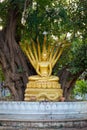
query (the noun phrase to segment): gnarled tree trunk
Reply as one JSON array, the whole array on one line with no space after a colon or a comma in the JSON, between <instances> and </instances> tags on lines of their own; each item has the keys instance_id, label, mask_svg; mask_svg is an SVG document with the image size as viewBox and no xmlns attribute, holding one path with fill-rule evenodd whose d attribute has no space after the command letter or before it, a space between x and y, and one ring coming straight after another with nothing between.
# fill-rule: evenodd
<instances>
[{"instance_id":1,"label":"gnarled tree trunk","mask_svg":"<svg viewBox=\"0 0 87 130\"><path fill-rule=\"evenodd\" d=\"M76 81L79 77L84 71L84 70L80 72L75 74L71 74L70 71L69 72L67 67L64 67L63 69L58 72L58 75L60 80L61 86L63 90L63 95L67 101L68 100L70 99L71 90L72 90L74 86Z\"/></svg>"},{"instance_id":2,"label":"gnarled tree trunk","mask_svg":"<svg viewBox=\"0 0 87 130\"><path fill-rule=\"evenodd\" d=\"M5 83L4 85L9 88L14 98L14 100L23 100L24 98L24 92L28 77L29 74L30 76L33 72L32 68L27 59L24 55L22 51L21 50L21 49L16 41L15 37L17 24L17 19L19 16L17 15L19 15L17 11L18 11L15 7L14 9L10 8L8 14L9 14L8 16L8 20L6 28L3 29L0 33L0 64L2 65L2 69L4 73L5 77L6 81L5 79Z\"/></svg>"}]
</instances>

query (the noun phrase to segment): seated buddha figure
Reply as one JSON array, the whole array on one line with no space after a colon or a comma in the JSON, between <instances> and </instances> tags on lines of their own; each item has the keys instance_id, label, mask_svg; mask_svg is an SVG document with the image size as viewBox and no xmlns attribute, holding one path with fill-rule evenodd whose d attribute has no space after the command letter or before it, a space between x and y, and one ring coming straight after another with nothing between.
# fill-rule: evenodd
<instances>
[{"instance_id":1,"label":"seated buddha figure","mask_svg":"<svg viewBox=\"0 0 87 130\"><path fill-rule=\"evenodd\" d=\"M39 76L44 77L49 77L51 75L52 71L51 63L48 61L47 60L47 53L42 53L42 58L41 62L38 62L37 65L36 71Z\"/></svg>"},{"instance_id":2,"label":"seated buddha figure","mask_svg":"<svg viewBox=\"0 0 87 130\"><path fill-rule=\"evenodd\" d=\"M33 96L33 100L34 99L38 101L41 101L46 99L48 101L58 101L59 99L59 97L61 97L63 92L62 91L61 86L58 81L60 79L56 76L50 74L52 74L52 69L60 57L64 48L67 45L65 45L61 43L60 45L60 43L56 46L52 45L54 46L48 45L47 47L46 42L46 36L44 37L44 41L42 47L42 49L39 42L37 38L37 43L33 43L35 42L32 40L32 44L31 45L27 43L26 44L23 48L23 49L25 53L29 59L29 60L36 71L37 75L35 75L29 76L29 82L27 83L27 87L25 91L25 99L26 101L30 101Z\"/></svg>"},{"instance_id":3,"label":"seated buddha figure","mask_svg":"<svg viewBox=\"0 0 87 130\"><path fill-rule=\"evenodd\" d=\"M51 46L50 44L47 49L46 47L46 36L44 36L44 41L42 46L42 50L41 52L41 47L39 42L37 38L37 43L34 43L33 39L31 44L28 44L28 42L25 42L24 46L21 45L21 46L23 50L27 56L29 60L39 76L46 77L47 75L47 77L51 75L52 71L52 69L56 63L59 59L64 49L68 44L69 46L69 44L65 42L67 41L60 42L62 43L57 43L55 47L55 44Z\"/></svg>"},{"instance_id":4,"label":"seated buddha figure","mask_svg":"<svg viewBox=\"0 0 87 130\"><path fill-rule=\"evenodd\" d=\"M32 65L36 71L36 72L38 75L31 76L29 77L30 81L32 78L32 80L36 79L34 80L38 79L38 80L42 78L44 79L55 80L53 79L58 79L58 77L51 75L52 71L52 69L62 53L63 49L64 48L60 45L56 50L54 54L54 52L55 48L54 50L54 45L53 47L49 46L50 47L46 48L46 38L45 36L43 45L42 49L42 53L41 50L40 45L38 41L37 39L37 41L38 45L37 43L37 47L36 47L34 42L32 40L32 47L28 45L25 49L24 47L24 50L30 61ZM33 52L32 50L33 47Z\"/></svg>"}]
</instances>

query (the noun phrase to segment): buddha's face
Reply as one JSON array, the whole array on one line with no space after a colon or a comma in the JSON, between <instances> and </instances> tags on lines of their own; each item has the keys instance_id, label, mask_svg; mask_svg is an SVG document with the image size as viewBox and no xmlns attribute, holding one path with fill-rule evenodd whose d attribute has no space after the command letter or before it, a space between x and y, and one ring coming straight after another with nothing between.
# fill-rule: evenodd
<instances>
[{"instance_id":1,"label":"buddha's face","mask_svg":"<svg viewBox=\"0 0 87 130\"><path fill-rule=\"evenodd\" d=\"M42 53L42 61L46 61L47 59L47 53Z\"/></svg>"}]
</instances>

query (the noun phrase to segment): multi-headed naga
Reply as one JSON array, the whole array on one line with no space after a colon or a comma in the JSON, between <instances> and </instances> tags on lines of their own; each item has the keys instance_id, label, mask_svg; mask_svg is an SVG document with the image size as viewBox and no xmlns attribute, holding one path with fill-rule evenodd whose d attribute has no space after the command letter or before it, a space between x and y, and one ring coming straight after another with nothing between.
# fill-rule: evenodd
<instances>
[{"instance_id":1,"label":"multi-headed naga","mask_svg":"<svg viewBox=\"0 0 87 130\"><path fill-rule=\"evenodd\" d=\"M37 38L37 43L33 43L35 42L32 40L32 44L27 44L29 43L25 42L25 45L22 47L25 53L29 59L29 60L36 71L37 75L30 76L29 79L29 83L28 81L27 86L25 92L25 101L32 101L30 100L39 101L58 101L62 97L63 93L61 86L58 81L59 81L59 78L57 76L51 75L52 73L52 69L60 57L62 53L64 48L69 44L65 41L52 45L46 45L46 37L45 35L44 40L42 47L41 47L38 39Z\"/></svg>"}]
</instances>

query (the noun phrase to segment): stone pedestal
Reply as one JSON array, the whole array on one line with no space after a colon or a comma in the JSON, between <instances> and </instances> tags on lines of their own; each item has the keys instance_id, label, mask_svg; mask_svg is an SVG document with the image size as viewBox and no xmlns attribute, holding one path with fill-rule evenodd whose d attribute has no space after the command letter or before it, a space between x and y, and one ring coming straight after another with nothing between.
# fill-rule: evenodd
<instances>
[{"instance_id":1,"label":"stone pedestal","mask_svg":"<svg viewBox=\"0 0 87 130\"><path fill-rule=\"evenodd\" d=\"M25 99L23 100L28 101L59 101L63 94L63 92L61 88L61 86L58 81L60 79L56 76L45 77L41 77L37 75L35 76L30 76L29 78L29 82L27 84L25 92Z\"/></svg>"}]
</instances>

